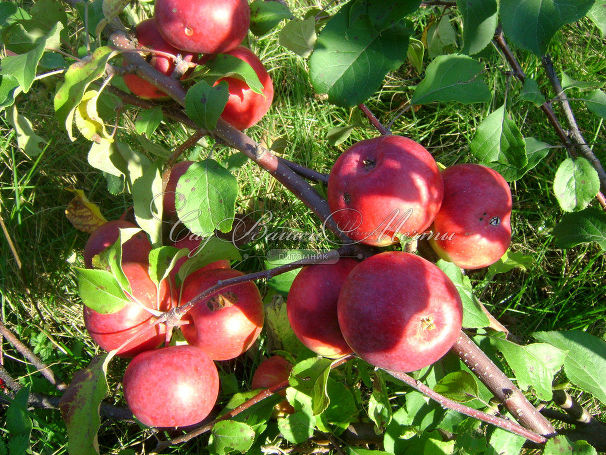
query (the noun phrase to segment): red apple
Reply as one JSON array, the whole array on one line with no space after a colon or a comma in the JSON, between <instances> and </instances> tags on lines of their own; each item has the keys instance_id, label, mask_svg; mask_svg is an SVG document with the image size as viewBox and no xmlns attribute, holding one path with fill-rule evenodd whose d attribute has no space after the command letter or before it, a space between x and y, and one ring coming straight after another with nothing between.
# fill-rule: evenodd
<instances>
[{"instance_id":1,"label":"red apple","mask_svg":"<svg viewBox=\"0 0 606 455\"><path fill-rule=\"evenodd\" d=\"M156 348L165 340L165 327L162 323L150 329L156 318L144 308L166 311L173 306L173 299L167 280L162 281L159 294L156 287L149 276L147 263L127 262L121 265L131 287L131 295L136 301L132 300L116 313L103 314L84 306L84 319L85 325L92 339L107 352L118 348L136 334L141 334L117 352L120 357L132 357L141 352Z\"/></svg>"},{"instance_id":2,"label":"red apple","mask_svg":"<svg viewBox=\"0 0 606 455\"><path fill-rule=\"evenodd\" d=\"M192 257L194 257L200 247L202 240L201 238L195 238L191 235L183 238L173 243L174 247L181 249L186 248L190 250L190 255L179 259L170 274L173 280L174 281L180 268L186 261ZM217 269L230 269L230 262L227 260L218 260L207 265L197 270L199 272Z\"/></svg>"},{"instance_id":3,"label":"red apple","mask_svg":"<svg viewBox=\"0 0 606 455\"><path fill-rule=\"evenodd\" d=\"M263 389L272 387L288 380L292 369L292 364L280 356L276 355L262 361L257 368L253 376L251 385L252 389ZM292 414L296 411L285 399L276 405L277 412ZM284 397L286 396L286 391L284 390L277 392Z\"/></svg>"},{"instance_id":4,"label":"red apple","mask_svg":"<svg viewBox=\"0 0 606 455\"><path fill-rule=\"evenodd\" d=\"M101 226L90 236L84 249L84 263L87 268L93 268L92 260L94 256L100 253L112 245L117 241L120 228L138 228L133 223L123 220L114 220L106 223ZM144 232L140 232L132 237L122 245L122 262L147 262L152 247L150 242Z\"/></svg>"},{"instance_id":5,"label":"red apple","mask_svg":"<svg viewBox=\"0 0 606 455\"><path fill-rule=\"evenodd\" d=\"M192 62L195 56L194 54L182 51L166 42L158 30L155 21L151 18L138 24L136 28L136 36L140 45L150 49L163 52L177 56L179 53L185 61ZM145 99L150 99L167 98L167 95L155 86L134 74L125 74L124 80L129 89L136 95ZM162 55L152 53L149 59L149 63L156 69L163 74L170 76L173 72L175 68L175 60Z\"/></svg>"},{"instance_id":6,"label":"red apple","mask_svg":"<svg viewBox=\"0 0 606 455\"><path fill-rule=\"evenodd\" d=\"M287 304L287 313L290 324L295 334L303 344L316 353L323 356L336 358L351 353L351 349L343 338L339 326L337 314L337 303L342 285L348 275L358 262L352 259L344 258L333 264L312 265L303 267L293 282L288 295Z\"/></svg>"},{"instance_id":7,"label":"red apple","mask_svg":"<svg viewBox=\"0 0 606 455\"><path fill-rule=\"evenodd\" d=\"M209 415L217 400L219 389L219 376L214 362L201 350L193 346L182 345L168 347L142 353L135 357L127 367L123 380L124 394L129 407L137 419L146 425L154 427L180 427L192 425L201 421Z\"/></svg>"},{"instance_id":8,"label":"red apple","mask_svg":"<svg viewBox=\"0 0 606 455\"><path fill-rule=\"evenodd\" d=\"M189 168L193 163L193 161L184 161L176 163L171 169L163 196L163 212L166 217L173 217L177 214L175 205L178 198L181 205L184 201L184 194L177 193L176 189L179 179Z\"/></svg>"},{"instance_id":9,"label":"red apple","mask_svg":"<svg viewBox=\"0 0 606 455\"><path fill-rule=\"evenodd\" d=\"M177 48L197 53L214 54L227 52L235 48L243 41L247 34L250 21L250 9L246 0L155 0L155 20L159 31L165 40Z\"/></svg>"},{"instance_id":10,"label":"red apple","mask_svg":"<svg viewBox=\"0 0 606 455\"><path fill-rule=\"evenodd\" d=\"M264 317L262 300L256 285L251 282L245 282L225 289L218 294L195 305L183 319L190 323L180 327L188 343L203 349L213 360L226 360L234 358L249 349L257 338L262 328ZM183 285L181 302L186 303L219 281L241 276L241 272L231 269L216 269L212 270L199 270L188 276Z\"/></svg>"},{"instance_id":11,"label":"red apple","mask_svg":"<svg viewBox=\"0 0 606 455\"><path fill-rule=\"evenodd\" d=\"M481 165L473 164L460 164L448 168L442 172L445 193L442 206L434 221L431 233L430 244L439 256L454 263L458 266L467 269L475 269L488 266L499 260L507 250L511 241L511 232L510 219L512 207L512 199L509 185L497 171Z\"/></svg>"},{"instance_id":12,"label":"red apple","mask_svg":"<svg viewBox=\"0 0 606 455\"><path fill-rule=\"evenodd\" d=\"M410 139L399 136L387 135L356 143L340 156L335 163L330 173L327 192L329 205L336 223L352 240L376 246L386 246L397 242L400 237L405 236L412 237L430 226L440 207L443 195L443 182L434 159L424 147Z\"/></svg>"},{"instance_id":13,"label":"red apple","mask_svg":"<svg viewBox=\"0 0 606 455\"><path fill-rule=\"evenodd\" d=\"M263 86L263 90L262 94L256 93L250 89L246 82L233 77L229 77L218 80L216 84L224 81L228 82L229 97L221 117L237 129L242 130L250 127L259 122L269 109L272 103L274 92L272 80L259 58L251 51L241 46L227 53L244 61L250 65L255 71L259 79Z\"/></svg>"},{"instance_id":14,"label":"red apple","mask_svg":"<svg viewBox=\"0 0 606 455\"><path fill-rule=\"evenodd\" d=\"M462 303L456 288L447 276L436 266L423 258L407 253L393 251L382 253L368 258L355 267L343 284L338 302L338 319L344 338L355 353L372 365L389 370L406 372L418 370L432 364L446 354L458 337L462 326Z\"/></svg>"}]
</instances>

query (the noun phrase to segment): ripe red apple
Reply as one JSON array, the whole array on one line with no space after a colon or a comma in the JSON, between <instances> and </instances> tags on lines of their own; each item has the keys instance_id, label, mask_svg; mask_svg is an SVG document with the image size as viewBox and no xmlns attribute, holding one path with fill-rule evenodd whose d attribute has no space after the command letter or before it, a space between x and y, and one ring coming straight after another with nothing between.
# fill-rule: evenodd
<instances>
[{"instance_id":1,"label":"ripe red apple","mask_svg":"<svg viewBox=\"0 0 606 455\"><path fill-rule=\"evenodd\" d=\"M182 51L166 42L162 36L158 31L155 21L151 18L138 24L136 28L136 36L139 44L147 48L171 54L176 56L180 53L184 60L190 62L194 60L195 54ZM129 89L136 95L145 99L150 99L167 98L166 94L155 86L134 74L125 74L124 80ZM163 74L170 76L173 72L175 68L175 64L174 60L165 56L152 53L149 59L149 63L156 69Z\"/></svg>"},{"instance_id":2,"label":"ripe red apple","mask_svg":"<svg viewBox=\"0 0 606 455\"><path fill-rule=\"evenodd\" d=\"M228 84L229 96L227 103L221 116L224 120L239 130L243 130L250 127L259 122L269 109L272 103L274 92L272 80L259 58L251 51L247 48L241 46L227 53L244 61L250 65L255 71L259 79L263 86L263 94L256 93L250 89L246 82L233 77L229 77L218 80L216 84L226 80Z\"/></svg>"},{"instance_id":3,"label":"ripe red apple","mask_svg":"<svg viewBox=\"0 0 606 455\"><path fill-rule=\"evenodd\" d=\"M114 220L106 223L101 226L90 236L84 249L84 263L87 268L93 268L92 260L94 256L100 253L112 245L117 241L120 228L138 228L133 223L123 220ZM152 246L144 232L139 232L122 245L122 262L147 262Z\"/></svg>"},{"instance_id":4,"label":"ripe red apple","mask_svg":"<svg viewBox=\"0 0 606 455\"><path fill-rule=\"evenodd\" d=\"M167 217L173 217L177 214L175 205L178 197L180 203L183 203L184 195L177 193L176 189L179 179L189 168L193 163L193 161L183 161L177 163L171 168L163 196L163 214Z\"/></svg>"},{"instance_id":5,"label":"ripe red apple","mask_svg":"<svg viewBox=\"0 0 606 455\"><path fill-rule=\"evenodd\" d=\"M158 28L164 39L177 48L197 53L212 54L227 52L238 46L244 39L248 31L250 20L250 11L247 0L155 0L155 20Z\"/></svg>"},{"instance_id":6,"label":"ripe red apple","mask_svg":"<svg viewBox=\"0 0 606 455\"><path fill-rule=\"evenodd\" d=\"M287 298L287 313L290 324L295 334L303 344L316 353L323 356L336 358L351 353L351 349L342 336L337 317L337 303L342 285L348 275L358 262L352 259L344 258L333 264L312 265L303 267L293 282Z\"/></svg>"},{"instance_id":7,"label":"ripe red apple","mask_svg":"<svg viewBox=\"0 0 606 455\"><path fill-rule=\"evenodd\" d=\"M137 333L141 335L122 348L117 354L122 357L132 357L141 352L156 348L165 340L165 327L162 323L150 329L150 327L156 318L143 307L157 310L166 311L172 307L174 302L167 280L163 281L158 292L155 285L149 276L147 263L131 262L124 262L122 267L131 287L131 294L134 299L117 312L108 314L103 314L84 306L84 319L85 325L91 337L103 350L110 351L118 348Z\"/></svg>"},{"instance_id":8,"label":"ripe red apple","mask_svg":"<svg viewBox=\"0 0 606 455\"><path fill-rule=\"evenodd\" d=\"M511 241L511 232L510 219L512 207L512 199L509 185L497 171L481 165L473 164L459 164L442 171L445 192L442 206L433 223L430 244L439 256L454 263L458 266L467 269L475 269L488 266L499 260L507 250Z\"/></svg>"},{"instance_id":9,"label":"ripe red apple","mask_svg":"<svg viewBox=\"0 0 606 455\"><path fill-rule=\"evenodd\" d=\"M228 360L236 357L250 348L260 333L263 324L264 316L262 300L256 285L251 282L245 282L225 289L218 294L194 306L183 319L190 323L180 327L188 343L203 349L213 360ZM186 303L219 281L241 276L241 272L231 269L216 269L212 270L198 270L187 277L183 285L181 302Z\"/></svg>"},{"instance_id":10,"label":"ripe red apple","mask_svg":"<svg viewBox=\"0 0 606 455\"><path fill-rule=\"evenodd\" d=\"M443 195L443 182L434 159L424 147L410 139L399 136L387 135L356 143L340 156L335 163L330 173L327 192L329 205L336 223L352 240L375 246L386 246L397 242L402 235L413 236L429 227L440 207Z\"/></svg>"},{"instance_id":11,"label":"ripe red apple","mask_svg":"<svg viewBox=\"0 0 606 455\"><path fill-rule=\"evenodd\" d=\"M124 394L129 407L137 419L146 425L154 427L180 427L192 425L201 421L209 415L217 400L219 389L219 376L214 362L201 350L193 346L182 345L168 347L142 353L135 357L126 368L123 380Z\"/></svg>"},{"instance_id":12,"label":"ripe red apple","mask_svg":"<svg viewBox=\"0 0 606 455\"><path fill-rule=\"evenodd\" d=\"M344 338L355 353L372 365L389 370L406 372L418 370L435 362L448 352L458 337L462 326L462 303L456 288L450 280L437 266L416 255L396 251L382 253L368 258L355 267L343 284L338 302L338 319Z\"/></svg>"},{"instance_id":13,"label":"ripe red apple","mask_svg":"<svg viewBox=\"0 0 606 455\"><path fill-rule=\"evenodd\" d=\"M251 385L252 389L269 388L288 380L292 369L292 364L280 356L276 355L262 361L257 368L253 376ZM292 414L296 411L285 399L276 405L277 412ZM277 392L284 397L286 396L286 391L284 390Z\"/></svg>"}]
</instances>

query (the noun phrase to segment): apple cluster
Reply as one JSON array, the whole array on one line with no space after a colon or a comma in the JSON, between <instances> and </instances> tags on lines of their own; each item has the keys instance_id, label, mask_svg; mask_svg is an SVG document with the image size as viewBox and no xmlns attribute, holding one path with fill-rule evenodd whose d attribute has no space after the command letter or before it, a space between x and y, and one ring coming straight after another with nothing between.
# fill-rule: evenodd
<instances>
[{"instance_id":1,"label":"apple cluster","mask_svg":"<svg viewBox=\"0 0 606 455\"><path fill-rule=\"evenodd\" d=\"M263 87L262 93L256 93L242 80L234 76L220 78L215 81L215 86L223 81L227 82L229 97L221 117L237 129L243 130L259 122L271 106L274 92L272 80L259 58L249 49L241 45L247 34L250 22L250 12L247 0L156 0L154 17L138 24L136 28L136 36L140 48L151 51L147 61L160 73L170 76L177 70L177 62L184 64L188 70L183 72L180 80L185 81L190 75L192 66L205 63L219 54L227 54L246 62L254 69ZM144 80L135 74L126 74L124 78L125 83L134 94L144 99L168 99L167 95L154 85Z\"/></svg>"}]
</instances>

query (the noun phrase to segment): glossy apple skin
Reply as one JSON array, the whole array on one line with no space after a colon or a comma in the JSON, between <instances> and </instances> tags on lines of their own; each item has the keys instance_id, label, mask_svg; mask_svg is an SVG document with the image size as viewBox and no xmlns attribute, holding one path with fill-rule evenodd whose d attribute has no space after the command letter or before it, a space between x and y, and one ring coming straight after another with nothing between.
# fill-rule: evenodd
<instances>
[{"instance_id":1,"label":"glossy apple skin","mask_svg":"<svg viewBox=\"0 0 606 455\"><path fill-rule=\"evenodd\" d=\"M167 42L177 48L192 52L208 54L214 54L227 52L235 48L243 41L247 34L250 22L250 9L246 0L156 0L155 5L155 20L159 31Z\"/></svg>"},{"instance_id":2,"label":"glossy apple skin","mask_svg":"<svg viewBox=\"0 0 606 455\"><path fill-rule=\"evenodd\" d=\"M248 63L255 71L259 79L263 86L262 94L256 93L243 81L239 79L231 77L221 79L216 82L226 81L228 84L229 98L222 114L221 118L239 130L243 130L250 127L259 122L268 111L272 104L274 92L273 83L271 78L259 58L251 51L247 48L241 46L227 53Z\"/></svg>"},{"instance_id":3,"label":"glossy apple skin","mask_svg":"<svg viewBox=\"0 0 606 455\"><path fill-rule=\"evenodd\" d=\"M253 376L251 385L252 389L263 389L272 387L288 380L292 369L292 364L280 356L276 355L262 361L257 368ZM292 414L296 410L285 400L282 401L276 405L276 410L280 413ZM277 392L284 397L286 396L286 391L284 390Z\"/></svg>"},{"instance_id":4,"label":"glossy apple skin","mask_svg":"<svg viewBox=\"0 0 606 455\"><path fill-rule=\"evenodd\" d=\"M84 306L84 319L85 325L91 337L103 350L110 351L118 348L135 334L140 333L140 336L121 349L117 354L121 357L132 357L141 352L158 347L165 340L165 326L161 324L149 329L156 318L133 300L116 313L103 314ZM155 285L149 276L147 263L128 262L122 264L122 268L131 286L132 296L147 307L164 311L170 309L174 303L174 298L166 279L163 281L158 295Z\"/></svg>"},{"instance_id":5,"label":"glossy apple skin","mask_svg":"<svg viewBox=\"0 0 606 455\"><path fill-rule=\"evenodd\" d=\"M167 217L173 217L177 215L176 206L175 207L177 196L182 202L183 195L177 193L176 189L179 179L189 168L193 163L193 161L183 161L175 164L171 169L168 181L167 182L163 197L163 214Z\"/></svg>"},{"instance_id":6,"label":"glossy apple skin","mask_svg":"<svg viewBox=\"0 0 606 455\"><path fill-rule=\"evenodd\" d=\"M136 224L123 220L114 220L106 223L99 227L89 238L84 249L84 263L87 268L93 268L92 260L94 256L100 253L112 245L117 241L120 228L137 228ZM122 258L123 262L147 262L152 246L144 232L140 232L123 244L122 249Z\"/></svg>"},{"instance_id":7,"label":"glossy apple skin","mask_svg":"<svg viewBox=\"0 0 606 455\"><path fill-rule=\"evenodd\" d=\"M512 199L509 185L497 171L481 165L473 164L459 164L442 171L445 193L442 206L435 219L431 230L434 235L429 243L439 256L454 263L461 268L476 269L489 266L499 260L506 253L511 241L511 221Z\"/></svg>"},{"instance_id":8,"label":"glossy apple skin","mask_svg":"<svg viewBox=\"0 0 606 455\"><path fill-rule=\"evenodd\" d=\"M202 349L214 360L228 360L236 357L250 348L259 335L264 322L264 316L262 300L256 285L251 282L245 282L225 289L219 294L196 305L183 318L190 323L180 327L188 343ZM181 302L186 303L199 294L214 285L219 281L241 276L241 272L231 269L198 270L188 276L183 285Z\"/></svg>"},{"instance_id":9,"label":"glossy apple skin","mask_svg":"<svg viewBox=\"0 0 606 455\"><path fill-rule=\"evenodd\" d=\"M319 355L334 358L351 353L351 349L342 336L337 317L337 304L341 288L348 275L359 262L348 258L344 258L333 264L326 264L304 266L293 282L287 298L287 313L290 324L295 334L303 344Z\"/></svg>"},{"instance_id":10,"label":"glossy apple skin","mask_svg":"<svg viewBox=\"0 0 606 455\"><path fill-rule=\"evenodd\" d=\"M407 372L423 368L435 362L448 352L458 337L462 326L462 307L460 298L455 286L437 266L418 256L401 252L386 252L368 258L355 267L343 284L338 303L338 319L344 338L355 353L370 364L387 370Z\"/></svg>"},{"instance_id":11,"label":"glossy apple skin","mask_svg":"<svg viewBox=\"0 0 606 455\"><path fill-rule=\"evenodd\" d=\"M397 242L397 232L406 233L411 237L423 231L430 226L441 205L443 194L443 185L440 173L434 159L424 147L408 138L392 135L386 135L356 143L339 157L330 172L327 193L329 206L333 214L333 218L342 231L355 241L375 246L386 246Z\"/></svg>"},{"instance_id":12,"label":"glossy apple skin","mask_svg":"<svg viewBox=\"0 0 606 455\"><path fill-rule=\"evenodd\" d=\"M175 55L180 54L185 61L192 62L195 54L183 52L167 43L157 30L156 24L153 19L148 19L138 24L136 28L136 35L139 45L155 50ZM145 99L160 99L167 98L167 94L162 91L152 84L134 74L125 74L124 81L133 94ZM174 60L157 54L152 54L148 62L156 69L163 74L170 76L173 72L175 68Z\"/></svg>"},{"instance_id":13,"label":"glossy apple skin","mask_svg":"<svg viewBox=\"0 0 606 455\"><path fill-rule=\"evenodd\" d=\"M219 376L214 362L201 350L193 346L182 345L167 347L142 353L135 357L126 368L123 380L124 394L129 407L137 419L148 426L165 428L189 426L201 421L209 415L217 400L219 389Z\"/></svg>"}]
</instances>

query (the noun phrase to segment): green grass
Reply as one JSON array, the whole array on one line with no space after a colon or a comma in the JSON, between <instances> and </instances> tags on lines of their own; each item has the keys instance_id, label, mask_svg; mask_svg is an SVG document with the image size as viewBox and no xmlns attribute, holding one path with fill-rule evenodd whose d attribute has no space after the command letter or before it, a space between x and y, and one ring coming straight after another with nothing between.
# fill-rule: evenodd
<instances>
[{"instance_id":1,"label":"green grass","mask_svg":"<svg viewBox=\"0 0 606 455\"><path fill-rule=\"evenodd\" d=\"M21 262L21 269L4 239L0 244L0 300L2 320L48 364L63 381L69 382L75 371L85 366L98 350L85 332L72 264L82 264L82 250L88 236L74 229L63 213L72 196L68 188L81 188L109 219L118 218L131 203L127 195L112 196L107 192L105 179L86 162L89 144L81 138L72 143L53 117L52 103L55 87L50 79L18 99L18 110L33 122L36 132L49 142L40 158L31 159L18 149L13 131L3 115L0 125L0 212ZM581 329L600 337L606 336L606 259L597 245L584 245L565 251L554 249L551 228L563 217L552 190L553 175L566 154L563 148L554 148L548 157L521 180L512 184L514 207L512 221L514 232L511 250L532 256L533 262L527 271L514 270L485 282L485 270L468 273L486 307L522 339L529 342L533 331ZM503 86L508 85L508 109L524 134L559 146L558 138L539 109L517 99L521 84L504 73L508 68L493 48L485 53L489 68L485 78L494 88L495 97L489 105L433 104L415 111L402 109L422 77L408 65L389 76L380 92L366 103L385 125L394 120L392 131L423 143L443 165L473 161L468 145L480 120L503 103ZM378 135L370 126L355 129L348 141L336 148L327 144L326 131L349 123L353 112L333 106L314 95L304 60L294 56L278 45L276 33L250 42L270 70L276 94L272 109L259 125L247 131L255 139L269 145L279 138L285 138L288 144L281 156L327 173L335 159L353 142ZM270 229L291 229L306 233L320 233L320 224L305 206L253 163L249 161L235 172L242 189L236 206L239 213L274 213ZM566 27L554 40L551 50L558 72L563 68L572 78L604 83L606 64L603 55L604 42L589 21ZM32 413L36 423L31 439L32 453L57 454L66 453L65 429L58 411L37 410ZM138 454L148 434L137 426L105 420L98 436L103 453L116 453L131 446ZM4 341L4 367L23 384L40 393L52 393L52 387ZM582 102L572 101L582 131L602 161L606 163L606 138L601 121L586 110ZM245 247L252 258L241 265L243 270L260 269L268 249L327 246L327 242L281 242L264 238ZM224 362L224 372L237 372L242 390L247 389L251 370L260 357L254 354L237 362ZM171 150L189 134L179 125L163 124L154 139ZM524 52L517 52L525 72L537 76L540 87L553 94L537 59ZM232 152L205 139L206 146L199 146L186 154L193 159L211 156L223 162ZM125 361L115 361L109 373L111 400L123 405L119 384ZM200 453L206 446L205 438L168 453ZM583 402L603 418L605 409L592 400ZM415 34L419 36L430 11L424 11ZM132 121L138 112L131 108L124 113ZM154 437L144 445L152 449ZM582 97L582 93L572 92L571 97Z\"/></svg>"}]
</instances>

